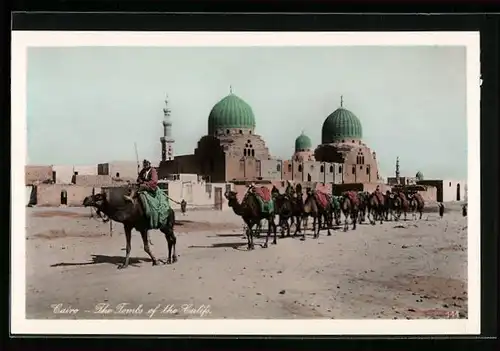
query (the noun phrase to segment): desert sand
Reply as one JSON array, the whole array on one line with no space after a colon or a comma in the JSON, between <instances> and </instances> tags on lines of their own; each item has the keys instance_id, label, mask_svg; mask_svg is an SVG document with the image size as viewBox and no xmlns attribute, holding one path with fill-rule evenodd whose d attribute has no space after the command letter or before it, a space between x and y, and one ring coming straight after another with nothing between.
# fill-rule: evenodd
<instances>
[{"instance_id":1,"label":"desert sand","mask_svg":"<svg viewBox=\"0 0 500 351\"><path fill-rule=\"evenodd\" d=\"M376 225L362 224L354 231L335 230L330 237L323 231L318 239L313 239L310 230L305 242L295 238L278 239L278 243L265 249L260 246L265 240L264 236L255 240L255 250L247 252L242 220L231 211L188 211L184 217L177 212L177 251L180 260L172 265L152 266L148 256L144 251L139 233L134 231L132 239L131 266L123 271L116 268L124 259L125 237L120 223L113 223L112 233L109 224L90 217L90 208L27 208L26 253L26 317L32 319L214 318L243 319L259 318L280 319L326 318L339 319L368 319L467 318L467 218L462 217L459 203L446 204L447 211L441 220L435 207L429 208L420 220L413 221L410 214L407 221L391 222ZM164 259L167 254L167 243L160 231L151 231L152 249L156 257Z\"/></svg>"}]
</instances>

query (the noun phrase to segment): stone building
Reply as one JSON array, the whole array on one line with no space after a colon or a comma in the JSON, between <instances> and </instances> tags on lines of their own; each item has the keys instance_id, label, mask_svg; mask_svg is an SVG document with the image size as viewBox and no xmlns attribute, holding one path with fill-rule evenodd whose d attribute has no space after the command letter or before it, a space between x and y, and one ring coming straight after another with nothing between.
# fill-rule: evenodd
<instances>
[{"instance_id":1,"label":"stone building","mask_svg":"<svg viewBox=\"0 0 500 351\"><path fill-rule=\"evenodd\" d=\"M250 180L259 178L263 174L281 173L281 162L277 160L263 164L257 161L272 160L264 140L255 132L256 122L252 108L242 99L231 92L228 96L219 101L211 110L208 117L208 133L199 140L197 146L192 155L175 156L173 160L161 161L159 167L159 178L167 177L168 174L193 173L204 175L207 181L214 182L225 182L225 181L246 179Z\"/></svg>"},{"instance_id":2,"label":"stone building","mask_svg":"<svg viewBox=\"0 0 500 351\"><path fill-rule=\"evenodd\" d=\"M376 156L376 153L369 148L362 140L363 135L361 122L355 114L343 107L343 102L341 98L341 106L329 115L325 120L322 127L322 143L314 150L315 160L320 161L341 164L338 172L342 175L342 179L341 183L376 183L380 181Z\"/></svg>"},{"instance_id":3,"label":"stone building","mask_svg":"<svg viewBox=\"0 0 500 351\"><path fill-rule=\"evenodd\" d=\"M351 112L341 106L327 117L322 126L322 143L314 151L311 139L302 132L295 140L295 150L290 160L281 160L272 157L262 137L256 133L256 118L249 104L232 92L216 104L209 113L207 135L201 137L193 154L176 156L171 160L166 160L163 156L158 169L160 178L167 178L172 174L190 173L202 175L209 182L227 182L235 180L246 181L259 180L313 182L341 184L346 183L379 183L376 155L362 140L362 128L360 120Z\"/></svg>"}]
</instances>

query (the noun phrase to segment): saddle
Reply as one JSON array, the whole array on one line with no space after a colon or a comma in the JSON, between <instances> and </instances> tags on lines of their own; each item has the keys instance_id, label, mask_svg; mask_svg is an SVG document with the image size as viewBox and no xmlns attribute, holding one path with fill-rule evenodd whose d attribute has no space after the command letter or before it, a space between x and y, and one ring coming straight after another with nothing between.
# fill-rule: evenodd
<instances>
[{"instance_id":1,"label":"saddle","mask_svg":"<svg viewBox=\"0 0 500 351\"><path fill-rule=\"evenodd\" d=\"M424 201L424 200L421 194L420 193L416 193L412 196L417 200L418 205L421 207L423 207L425 202Z\"/></svg>"},{"instance_id":2,"label":"saddle","mask_svg":"<svg viewBox=\"0 0 500 351\"><path fill-rule=\"evenodd\" d=\"M401 202L404 207L408 207L409 206L409 202L407 198L404 193L400 192L397 196L401 199Z\"/></svg>"},{"instance_id":3,"label":"saddle","mask_svg":"<svg viewBox=\"0 0 500 351\"><path fill-rule=\"evenodd\" d=\"M331 204L334 210L336 210L340 208L340 204L339 197L335 196L331 196L330 199L331 200Z\"/></svg>"},{"instance_id":4,"label":"saddle","mask_svg":"<svg viewBox=\"0 0 500 351\"><path fill-rule=\"evenodd\" d=\"M377 200L379 204L380 205L384 205L385 201L384 195L380 192L375 191L373 194L373 195Z\"/></svg>"},{"instance_id":5,"label":"saddle","mask_svg":"<svg viewBox=\"0 0 500 351\"><path fill-rule=\"evenodd\" d=\"M254 194L262 200L262 201L267 202L271 201L272 197L271 191L266 187L254 187L253 190Z\"/></svg>"},{"instance_id":6,"label":"saddle","mask_svg":"<svg viewBox=\"0 0 500 351\"><path fill-rule=\"evenodd\" d=\"M348 198L351 202L351 203L355 205L359 205L359 199L356 193L357 192L352 191L348 191L344 193L344 196Z\"/></svg>"},{"instance_id":7,"label":"saddle","mask_svg":"<svg viewBox=\"0 0 500 351\"><path fill-rule=\"evenodd\" d=\"M318 203L323 208L327 208L330 201L329 195L320 191L316 190L314 193L315 198Z\"/></svg>"}]
</instances>

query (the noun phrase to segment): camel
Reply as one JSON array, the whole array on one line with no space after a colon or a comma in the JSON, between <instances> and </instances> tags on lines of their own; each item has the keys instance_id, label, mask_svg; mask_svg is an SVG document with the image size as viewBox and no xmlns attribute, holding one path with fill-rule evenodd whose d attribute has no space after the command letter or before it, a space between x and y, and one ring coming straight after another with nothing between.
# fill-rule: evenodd
<instances>
[{"instance_id":1,"label":"camel","mask_svg":"<svg viewBox=\"0 0 500 351\"><path fill-rule=\"evenodd\" d=\"M273 198L275 202L276 210L277 215L278 213L279 219L279 224L278 224L281 228L282 232L281 237L284 237L284 231L287 230L287 236L290 236L290 219L293 224L293 212L294 204L292 199L288 195L284 194L276 193L278 194L273 194Z\"/></svg>"},{"instance_id":2,"label":"camel","mask_svg":"<svg viewBox=\"0 0 500 351\"><path fill-rule=\"evenodd\" d=\"M309 190L307 193L302 214L302 219L306 221L308 217L313 217L313 238L317 239L319 236L320 229L324 229L322 225L324 223L327 230L327 235L331 236L329 221L329 216L331 212L330 207L330 200L326 194L321 194L316 190ZM327 201L326 206L320 205L322 204L318 201L319 196L326 196ZM305 239L305 233L303 233L303 239Z\"/></svg>"},{"instance_id":3,"label":"camel","mask_svg":"<svg viewBox=\"0 0 500 351\"><path fill-rule=\"evenodd\" d=\"M341 223L341 213L342 213L340 205L341 201L340 202L341 198L340 196L335 196L335 195L331 197L331 201L332 219L332 225L333 223L333 218L335 221L335 223L338 227Z\"/></svg>"},{"instance_id":4,"label":"camel","mask_svg":"<svg viewBox=\"0 0 500 351\"><path fill-rule=\"evenodd\" d=\"M368 207L368 203L370 196L371 195L367 192L361 192L361 191L357 193L359 201L359 224L363 223L365 220L367 213Z\"/></svg>"},{"instance_id":5,"label":"camel","mask_svg":"<svg viewBox=\"0 0 500 351\"><path fill-rule=\"evenodd\" d=\"M241 203L237 200L237 193L233 191L226 191L225 196L228 201L228 205L232 208L235 214L241 217L247 226L246 233L248 244L248 250L254 250L253 235L253 227L259 224L262 219L268 220L269 225L265 243L262 247L267 248L268 246L268 242L271 230L272 229L274 233L274 238L272 244L277 245L277 240L276 236L277 229L274 221L275 217L275 213L274 211L266 213L262 211L259 199L256 199L258 195L254 192L254 188L250 188L247 192Z\"/></svg>"},{"instance_id":6,"label":"camel","mask_svg":"<svg viewBox=\"0 0 500 351\"><path fill-rule=\"evenodd\" d=\"M351 217L353 227L352 230L356 230L356 224L358 219L359 211L359 199L357 195L354 191L348 191L343 193L341 201L340 206L345 218L344 225L344 232L348 230L348 218Z\"/></svg>"},{"instance_id":7,"label":"camel","mask_svg":"<svg viewBox=\"0 0 500 351\"><path fill-rule=\"evenodd\" d=\"M129 187L116 187L103 190L103 192L86 197L83 202L83 206L87 207L89 206L94 207L100 212L104 213L109 219L123 224L126 238L126 255L124 263L118 266L120 270L128 267L129 263L131 248L131 239L132 229L139 231L143 241L144 251L150 256L153 266L158 265L158 261L163 262L154 256L149 246L148 233L151 228L149 226L149 220L145 215L142 202L138 196L133 198L132 201L126 201L124 195L129 194ZM168 247L168 257L166 263L169 264L177 262L176 247L176 237L174 233L175 214L173 210L169 207L167 220L159 229L165 236Z\"/></svg>"},{"instance_id":8,"label":"camel","mask_svg":"<svg viewBox=\"0 0 500 351\"><path fill-rule=\"evenodd\" d=\"M375 191L368 196L366 205L367 209L368 218L371 224L374 226L378 218L381 224L383 224L384 214L386 208L384 195L380 192ZM369 218L371 214L372 218Z\"/></svg>"},{"instance_id":9,"label":"camel","mask_svg":"<svg viewBox=\"0 0 500 351\"><path fill-rule=\"evenodd\" d=\"M301 184L297 184L295 188L295 195L291 198L292 206L292 210L291 225L295 224L295 231L293 235L294 237L298 233L302 233L301 227L303 218L304 205L302 188ZM305 226L303 227L306 228L307 226L307 217L304 222Z\"/></svg>"},{"instance_id":10,"label":"camel","mask_svg":"<svg viewBox=\"0 0 500 351\"><path fill-rule=\"evenodd\" d=\"M396 210L396 217L398 221L402 213L404 214L404 219L406 222L407 218L407 213L408 213L410 209L410 205L408 200L405 194L401 191L397 191L394 198L398 198L400 201L400 205Z\"/></svg>"},{"instance_id":11,"label":"camel","mask_svg":"<svg viewBox=\"0 0 500 351\"><path fill-rule=\"evenodd\" d=\"M401 198L396 195L397 194L392 192L388 191L387 191L384 197L385 207L385 221L394 220L398 221L401 215Z\"/></svg>"},{"instance_id":12,"label":"camel","mask_svg":"<svg viewBox=\"0 0 500 351\"><path fill-rule=\"evenodd\" d=\"M420 193L409 194L410 209L412 213L412 220L416 220L417 215L417 211L420 214L419 219L422 219L422 217L424 206L424 201Z\"/></svg>"}]
</instances>

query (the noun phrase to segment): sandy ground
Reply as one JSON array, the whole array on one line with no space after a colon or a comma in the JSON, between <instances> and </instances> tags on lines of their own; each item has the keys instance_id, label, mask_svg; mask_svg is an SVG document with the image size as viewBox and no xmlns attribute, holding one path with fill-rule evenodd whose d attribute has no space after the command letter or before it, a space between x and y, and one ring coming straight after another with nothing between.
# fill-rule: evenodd
<instances>
[{"instance_id":1,"label":"sandy ground","mask_svg":"<svg viewBox=\"0 0 500 351\"><path fill-rule=\"evenodd\" d=\"M62 319L117 318L321 318L350 319L371 318L397 319L430 318L467 318L467 234L466 219L461 216L459 204L448 204L444 218L440 219L435 208L424 214L422 220L358 226L358 230L345 232L337 229L329 238L323 231L319 239L284 238L265 249L259 245L265 238L256 239L256 250L247 252L241 221L233 212L195 211L177 217L179 224L176 228L179 260L176 264L153 266L143 248L139 233L134 232L132 240L131 267L119 271L116 266L123 261L125 241L122 226L114 222L111 237L109 224L90 218L88 208L27 208L26 266L26 317L37 319L58 318ZM151 231L152 249L158 258L165 258L167 253L166 241L160 231Z\"/></svg>"}]
</instances>

